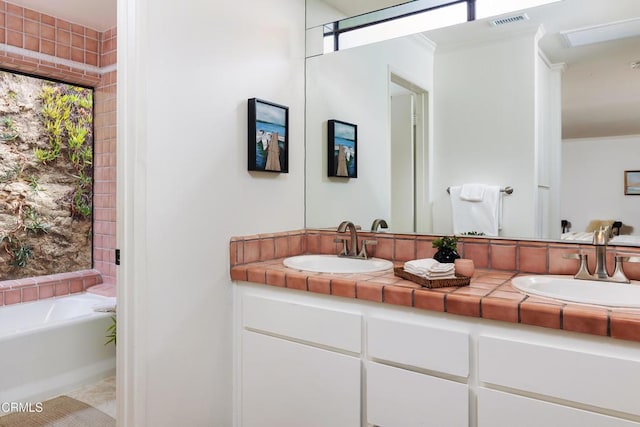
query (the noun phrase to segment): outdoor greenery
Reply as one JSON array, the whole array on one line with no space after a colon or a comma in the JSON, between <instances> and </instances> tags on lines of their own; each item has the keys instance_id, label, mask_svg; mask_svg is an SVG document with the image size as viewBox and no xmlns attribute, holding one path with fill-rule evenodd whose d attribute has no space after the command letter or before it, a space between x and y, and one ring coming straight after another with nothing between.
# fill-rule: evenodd
<instances>
[{"instance_id":1,"label":"outdoor greenery","mask_svg":"<svg viewBox=\"0 0 640 427\"><path fill-rule=\"evenodd\" d=\"M7 194L1 206L4 221L0 230L0 250L9 259L5 266L26 270L42 267L29 265L29 260L40 262L41 251L56 252L51 250L61 238L59 214L55 217L50 216L52 211L69 209L69 216L79 220L91 221L93 192L93 94L91 89L55 82L43 82L34 93L38 102L28 101L29 91L19 93L11 89L4 91L3 101L11 106L0 118L0 143L8 160L0 166L0 186ZM0 73L2 83L24 79L5 73ZM89 225L87 242L90 242L91 229ZM49 192L40 182L46 182ZM51 176L62 177L52 181Z\"/></svg>"},{"instance_id":2,"label":"outdoor greenery","mask_svg":"<svg viewBox=\"0 0 640 427\"><path fill-rule=\"evenodd\" d=\"M42 103L42 120L48 142L48 148L35 148L34 152L37 159L44 164L52 163L64 155L76 172L72 175L77 179L75 191L70 196L72 215L85 218L91 216L92 208L92 191L91 180L93 161L92 134L92 110L93 102L91 90L79 87L62 84L44 85L41 95Z\"/></svg>"}]
</instances>

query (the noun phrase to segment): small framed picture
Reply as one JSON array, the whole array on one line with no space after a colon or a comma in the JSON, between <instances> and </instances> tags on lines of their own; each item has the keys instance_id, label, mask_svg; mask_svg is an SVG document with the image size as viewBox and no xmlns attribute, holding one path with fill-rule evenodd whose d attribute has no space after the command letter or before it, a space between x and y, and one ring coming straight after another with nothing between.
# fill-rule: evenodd
<instances>
[{"instance_id":1,"label":"small framed picture","mask_svg":"<svg viewBox=\"0 0 640 427\"><path fill-rule=\"evenodd\" d=\"M248 171L261 171L281 173L288 173L288 146L289 142L288 107L251 97L248 101Z\"/></svg>"},{"instance_id":2,"label":"small framed picture","mask_svg":"<svg viewBox=\"0 0 640 427\"><path fill-rule=\"evenodd\" d=\"M337 120L328 120L328 176L333 177L357 178L357 125L344 122Z\"/></svg>"},{"instance_id":3,"label":"small framed picture","mask_svg":"<svg viewBox=\"0 0 640 427\"><path fill-rule=\"evenodd\" d=\"M624 171L625 176L624 189L625 190L624 195L640 195L640 170L634 170L630 171Z\"/></svg>"}]
</instances>

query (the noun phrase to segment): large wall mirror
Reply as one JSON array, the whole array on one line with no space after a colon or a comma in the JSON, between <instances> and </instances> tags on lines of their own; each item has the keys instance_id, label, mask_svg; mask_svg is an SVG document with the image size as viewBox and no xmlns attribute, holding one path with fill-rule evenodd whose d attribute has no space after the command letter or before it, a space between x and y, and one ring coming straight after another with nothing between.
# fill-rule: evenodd
<instances>
[{"instance_id":1,"label":"large wall mirror","mask_svg":"<svg viewBox=\"0 0 640 427\"><path fill-rule=\"evenodd\" d=\"M618 243L640 245L640 197L625 194L624 171L640 169L640 2L636 0L565 0L537 7L322 54L307 39L306 84L306 227L333 227L347 218L367 229L375 218L385 218L392 232L452 234L454 210L448 189L471 183L513 188L513 194L500 193L498 215L500 237L585 241L595 221L622 221ZM358 125L358 178L327 177L327 121L333 119ZM307 0L308 35L323 24L368 11L361 4L376 9L394 5L394 1Z\"/></svg>"}]
</instances>

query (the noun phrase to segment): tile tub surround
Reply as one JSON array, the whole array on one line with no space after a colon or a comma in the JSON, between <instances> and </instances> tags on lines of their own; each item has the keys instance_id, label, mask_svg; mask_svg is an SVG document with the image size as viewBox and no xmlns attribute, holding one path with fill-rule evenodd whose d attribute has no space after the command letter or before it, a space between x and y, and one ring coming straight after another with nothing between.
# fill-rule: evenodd
<instances>
[{"instance_id":1,"label":"tile tub surround","mask_svg":"<svg viewBox=\"0 0 640 427\"><path fill-rule=\"evenodd\" d=\"M0 281L0 306L26 302L83 292L90 288L103 282L100 272L96 270L83 270L81 271L28 278L4 281Z\"/></svg>"},{"instance_id":2,"label":"tile tub surround","mask_svg":"<svg viewBox=\"0 0 640 427\"><path fill-rule=\"evenodd\" d=\"M282 263L283 258L307 253L338 254L338 245L332 242L336 235L334 230L297 230L297 231L232 238L230 246L231 279L318 293L455 314L564 330L640 342L640 310L589 306L524 295L511 286L511 279L518 275L541 274L566 274L577 271L577 260L564 260L560 254L579 250L591 251L589 245L567 245L558 243L499 239L460 238L458 248L463 257L473 259L477 269L468 287L428 289L397 277L391 272L360 274L329 274L305 272L287 268ZM437 236L385 234L374 235L378 241L375 256L392 260L398 267L406 260L433 255L431 243ZM630 278L640 281L640 269L634 268L639 264L628 264L626 270ZM640 254L640 248L610 248L612 258L614 251ZM361 232L358 236L364 239L374 237L371 233Z\"/></svg>"},{"instance_id":3,"label":"tile tub surround","mask_svg":"<svg viewBox=\"0 0 640 427\"><path fill-rule=\"evenodd\" d=\"M105 282L116 283L115 249L116 245L116 147L117 31L115 27L101 32L56 17L0 0L0 68L63 81L94 88L94 209L93 268L99 270Z\"/></svg>"}]
</instances>

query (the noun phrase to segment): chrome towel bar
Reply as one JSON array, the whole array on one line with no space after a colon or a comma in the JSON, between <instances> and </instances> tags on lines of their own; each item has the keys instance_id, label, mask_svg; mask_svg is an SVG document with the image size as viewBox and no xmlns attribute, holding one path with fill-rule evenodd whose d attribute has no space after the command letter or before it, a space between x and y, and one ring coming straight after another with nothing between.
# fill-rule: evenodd
<instances>
[{"instance_id":1,"label":"chrome towel bar","mask_svg":"<svg viewBox=\"0 0 640 427\"><path fill-rule=\"evenodd\" d=\"M506 193L507 195L511 195L514 191L514 190L512 187L508 186L505 187L500 189L500 191ZM450 190L451 186L446 189L447 193L451 194L450 193Z\"/></svg>"}]
</instances>

